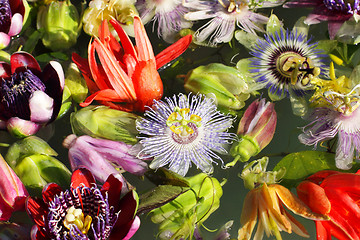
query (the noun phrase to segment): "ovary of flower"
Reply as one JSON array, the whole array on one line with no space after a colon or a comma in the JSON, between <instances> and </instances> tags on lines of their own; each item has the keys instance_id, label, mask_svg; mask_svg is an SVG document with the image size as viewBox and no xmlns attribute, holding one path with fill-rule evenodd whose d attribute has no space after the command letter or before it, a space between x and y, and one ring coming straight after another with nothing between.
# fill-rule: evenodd
<instances>
[{"instance_id":1,"label":"ovary of flower","mask_svg":"<svg viewBox=\"0 0 360 240\"><path fill-rule=\"evenodd\" d=\"M198 115L192 114L191 115L188 121L186 117L190 111L190 109L188 108L184 108L180 109L179 107L175 107L173 112L168 118L166 122L167 126L169 126L171 131L181 136L187 136L193 133L195 131L187 124L191 123L195 124L197 127L201 127L201 123L200 123L202 119Z\"/></svg>"},{"instance_id":2,"label":"ovary of flower","mask_svg":"<svg viewBox=\"0 0 360 240\"><path fill-rule=\"evenodd\" d=\"M283 74L288 75L291 77L291 84L296 85L296 84L298 80L298 75L303 73L301 72L305 72L304 76L301 79L301 84L304 86L308 85L314 77L317 77L320 73L320 69L319 67L315 67L313 63L310 58L299 56L301 55L289 55L294 53L288 53L278 58L277 63L278 66L281 66L280 69Z\"/></svg>"},{"instance_id":3,"label":"ovary of flower","mask_svg":"<svg viewBox=\"0 0 360 240\"><path fill-rule=\"evenodd\" d=\"M91 224L92 220L91 216L87 215L85 218L81 209L77 209L73 206L71 206L67 211L64 222L64 226L69 229L71 225L76 225L80 231L84 234L85 234L89 231Z\"/></svg>"}]
</instances>

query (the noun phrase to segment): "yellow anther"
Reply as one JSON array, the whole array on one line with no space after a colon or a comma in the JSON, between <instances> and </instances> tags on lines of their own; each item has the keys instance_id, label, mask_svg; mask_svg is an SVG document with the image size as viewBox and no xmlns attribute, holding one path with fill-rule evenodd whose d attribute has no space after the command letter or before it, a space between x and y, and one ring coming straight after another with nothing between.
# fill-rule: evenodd
<instances>
[{"instance_id":1,"label":"yellow anther","mask_svg":"<svg viewBox=\"0 0 360 240\"><path fill-rule=\"evenodd\" d=\"M73 206L68 209L63 223L66 228L70 229L70 226L73 225L77 226L77 227L83 234L87 234L90 228L92 220L91 216L87 215L85 218L81 209L77 209Z\"/></svg>"}]
</instances>

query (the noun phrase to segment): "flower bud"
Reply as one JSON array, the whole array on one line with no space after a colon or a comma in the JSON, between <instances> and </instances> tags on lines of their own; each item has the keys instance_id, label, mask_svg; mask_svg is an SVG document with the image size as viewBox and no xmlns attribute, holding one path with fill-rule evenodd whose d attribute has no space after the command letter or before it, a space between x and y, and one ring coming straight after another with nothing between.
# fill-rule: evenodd
<instances>
[{"instance_id":1,"label":"flower bud","mask_svg":"<svg viewBox=\"0 0 360 240\"><path fill-rule=\"evenodd\" d=\"M75 63L70 63L65 75L65 86L67 86L71 93L72 98L76 103L80 103L84 101L87 96L88 92L88 88L85 80L82 76L80 72L80 71Z\"/></svg>"},{"instance_id":2,"label":"flower bud","mask_svg":"<svg viewBox=\"0 0 360 240\"><path fill-rule=\"evenodd\" d=\"M188 180L191 190L185 192L172 201L152 211L151 212L151 220L155 223L160 224L159 229L159 235L160 239L186 239L190 237L194 231L196 224L200 226L210 215L213 212L219 207L220 202L220 198L222 195L222 188L218 180L203 173L201 173L192 177L186 178Z\"/></svg>"},{"instance_id":3,"label":"flower bud","mask_svg":"<svg viewBox=\"0 0 360 240\"><path fill-rule=\"evenodd\" d=\"M25 205L25 201L28 195L28 193L20 179L6 162L0 154L0 176L1 174L0 183L0 221L6 221L10 219L12 212L19 210L23 210Z\"/></svg>"},{"instance_id":4,"label":"flower bud","mask_svg":"<svg viewBox=\"0 0 360 240\"><path fill-rule=\"evenodd\" d=\"M274 107L274 104L270 102L265 103L265 99L257 99L247 108L243 116L240 121L238 128L237 133L239 137L239 141L234 143L229 153L235 158L233 162L227 164L226 166L234 166L238 160L244 162L248 161L251 157L256 155L264 148L269 144L272 139L275 132L277 117Z\"/></svg>"},{"instance_id":5,"label":"flower bud","mask_svg":"<svg viewBox=\"0 0 360 240\"><path fill-rule=\"evenodd\" d=\"M198 67L192 70L187 74L184 86L187 92L201 93L206 95L209 94L215 94L217 101L218 105L221 106L237 110L245 106L244 101L248 99L249 96L247 83L245 81L245 77L235 68L231 67L218 63L214 63L207 65Z\"/></svg>"},{"instance_id":6,"label":"flower bud","mask_svg":"<svg viewBox=\"0 0 360 240\"><path fill-rule=\"evenodd\" d=\"M55 151L43 140L35 136L32 136L18 141L9 147L6 157L6 160L24 184L30 193L37 195L41 195L41 191L46 184L52 182L56 183L62 186L68 186L70 181L71 173L66 167L66 166L52 156L57 155Z\"/></svg>"},{"instance_id":7,"label":"flower bud","mask_svg":"<svg viewBox=\"0 0 360 240\"><path fill-rule=\"evenodd\" d=\"M49 5L40 7L38 12L37 21L37 29L44 29L44 35L42 41L45 46L53 51L57 51L64 50L68 49L76 43L80 28L79 25L80 23L79 14L77 11L75 6L71 4L70 0L63 1L52 1Z\"/></svg>"},{"instance_id":8,"label":"flower bud","mask_svg":"<svg viewBox=\"0 0 360 240\"><path fill-rule=\"evenodd\" d=\"M138 116L135 114L113 109L105 106L89 106L71 114L70 119L71 124L73 133L77 135L88 135L92 137L103 138L115 141L120 141L129 144L135 144L137 141L136 137L138 133L136 129L135 119L136 120Z\"/></svg>"},{"instance_id":9,"label":"flower bud","mask_svg":"<svg viewBox=\"0 0 360 240\"><path fill-rule=\"evenodd\" d=\"M9 133L14 136L20 138L26 137L34 134L38 132L41 127L42 126L38 124L31 121L20 119L22 118L15 117L11 117L6 123L6 127Z\"/></svg>"}]
</instances>

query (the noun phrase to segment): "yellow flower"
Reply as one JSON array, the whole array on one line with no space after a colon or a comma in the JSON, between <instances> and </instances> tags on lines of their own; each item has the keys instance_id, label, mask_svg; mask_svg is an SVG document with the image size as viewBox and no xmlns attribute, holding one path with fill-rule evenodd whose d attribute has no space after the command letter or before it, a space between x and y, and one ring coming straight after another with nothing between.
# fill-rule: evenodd
<instances>
[{"instance_id":1,"label":"yellow flower","mask_svg":"<svg viewBox=\"0 0 360 240\"><path fill-rule=\"evenodd\" d=\"M305 204L286 188L277 184L267 185L265 182L263 185L252 190L246 196L242 211L241 220L242 228L239 229L238 234L238 240L244 240L251 239L251 236L257 221L259 218L258 226L253 239L262 239L265 231L268 238L270 235L274 235L277 240L282 239L279 231L285 231L289 233L295 232L297 234L303 237L309 237L309 235L305 228L291 215L285 210L284 205L286 207L296 214L309 219L323 220L327 220L326 216L312 212Z\"/></svg>"}]
</instances>

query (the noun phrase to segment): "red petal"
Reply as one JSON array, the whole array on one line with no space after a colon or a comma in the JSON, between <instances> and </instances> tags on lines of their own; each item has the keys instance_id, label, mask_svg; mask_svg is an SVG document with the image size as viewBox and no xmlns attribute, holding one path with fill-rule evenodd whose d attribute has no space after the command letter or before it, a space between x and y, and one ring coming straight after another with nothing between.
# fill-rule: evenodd
<instances>
[{"instance_id":1,"label":"red petal","mask_svg":"<svg viewBox=\"0 0 360 240\"><path fill-rule=\"evenodd\" d=\"M95 83L99 89L106 89L111 88L111 83L110 85L109 80L106 73L104 72L102 68L98 67L98 64L95 57L95 44L93 43L89 45L88 50L88 57L91 74L92 77Z\"/></svg>"},{"instance_id":2,"label":"red petal","mask_svg":"<svg viewBox=\"0 0 360 240\"><path fill-rule=\"evenodd\" d=\"M181 55L189 46L192 41L192 35L187 35L165 49L161 52L155 57L156 61L156 65L157 69L158 69L167 63L175 59Z\"/></svg>"},{"instance_id":3,"label":"red petal","mask_svg":"<svg viewBox=\"0 0 360 240\"><path fill-rule=\"evenodd\" d=\"M101 90L96 92L85 99L85 101L80 104L80 106L85 107L89 105L95 100L103 101L107 101L122 102L128 100L120 97L115 90L109 89L104 89L106 90Z\"/></svg>"},{"instance_id":4,"label":"red petal","mask_svg":"<svg viewBox=\"0 0 360 240\"><path fill-rule=\"evenodd\" d=\"M43 201L47 204L51 202L53 200L55 196L60 194L63 190L58 184L54 183L48 183L43 189L42 193Z\"/></svg>"},{"instance_id":5,"label":"red petal","mask_svg":"<svg viewBox=\"0 0 360 240\"><path fill-rule=\"evenodd\" d=\"M41 199L37 198L33 198L29 197L26 202L26 208L29 215L34 221L38 226L44 227L45 216L47 216L48 211L48 207Z\"/></svg>"},{"instance_id":6,"label":"red petal","mask_svg":"<svg viewBox=\"0 0 360 240\"><path fill-rule=\"evenodd\" d=\"M116 31L120 39L121 44L123 47L125 54L129 54L132 55L136 60L137 58L137 54L135 49L131 41L126 33L121 26L116 20L112 19L108 22L110 22Z\"/></svg>"},{"instance_id":7,"label":"red petal","mask_svg":"<svg viewBox=\"0 0 360 240\"><path fill-rule=\"evenodd\" d=\"M325 222L323 221L315 221L316 227L317 236L317 240L331 240L331 236L329 228L325 228L323 224Z\"/></svg>"},{"instance_id":8,"label":"red petal","mask_svg":"<svg viewBox=\"0 0 360 240\"><path fill-rule=\"evenodd\" d=\"M11 68L10 64L9 64L5 62L1 62L0 65L0 78L6 78L11 77Z\"/></svg>"},{"instance_id":9,"label":"red petal","mask_svg":"<svg viewBox=\"0 0 360 240\"><path fill-rule=\"evenodd\" d=\"M109 240L117 240L122 239L126 236L130 229L134 221L134 219L124 225L120 227L114 227L109 238Z\"/></svg>"},{"instance_id":10,"label":"red petal","mask_svg":"<svg viewBox=\"0 0 360 240\"><path fill-rule=\"evenodd\" d=\"M300 199L307 205L308 205L311 210L317 213L323 214L326 215L330 212L331 208L331 204L325 193L324 189L318 185L312 182L308 181L305 181L300 183L297 187L297 194Z\"/></svg>"},{"instance_id":11,"label":"red petal","mask_svg":"<svg viewBox=\"0 0 360 240\"><path fill-rule=\"evenodd\" d=\"M331 175L337 174L341 173L340 172L332 170L322 170L324 171L320 171L314 174L307 178L307 180L311 181L317 184L319 184L327 177Z\"/></svg>"},{"instance_id":12,"label":"red petal","mask_svg":"<svg viewBox=\"0 0 360 240\"><path fill-rule=\"evenodd\" d=\"M40 66L33 56L26 52L17 52L13 54L12 54L10 59L11 67L11 72L14 73L20 71L24 71L25 69L29 69L35 74L37 74L41 72L41 70Z\"/></svg>"},{"instance_id":13,"label":"red petal","mask_svg":"<svg viewBox=\"0 0 360 240\"><path fill-rule=\"evenodd\" d=\"M138 60L141 61L155 60L155 59L152 46L145 29L139 17L135 16L134 19L134 28L136 45L138 52Z\"/></svg>"},{"instance_id":14,"label":"red petal","mask_svg":"<svg viewBox=\"0 0 360 240\"><path fill-rule=\"evenodd\" d=\"M72 60L77 66L85 78L85 74L88 78L92 78L91 70L90 69L88 60L86 58L82 58L81 56L76 53L73 53L72 56Z\"/></svg>"},{"instance_id":15,"label":"red petal","mask_svg":"<svg viewBox=\"0 0 360 240\"><path fill-rule=\"evenodd\" d=\"M84 168L79 168L73 172L71 179L71 187L75 189L76 188L80 186L92 187L93 184L95 184L95 180L92 174L88 169Z\"/></svg>"},{"instance_id":16,"label":"red petal","mask_svg":"<svg viewBox=\"0 0 360 240\"><path fill-rule=\"evenodd\" d=\"M107 192L108 196L108 202L110 206L114 206L115 210L115 212L119 211L119 204L121 196L122 182L112 174L107 178L107 179L101 189L102 194L105 196L105 192Z\"/></svg>"},{"instance_id":17,"label":"red petal","mask_svg":"<svg viewBox=\"0 0 360 240\"><path fill-rule=\"evenodd\" d=\"M129 191L123 198L122 197L118 206L120 210L119 216L114 228L115 230L117 227L122 228L124 224L125 227L129 222L133 221L138 205L136 193L134 191Z\"/></svg>"}]
</instances>

